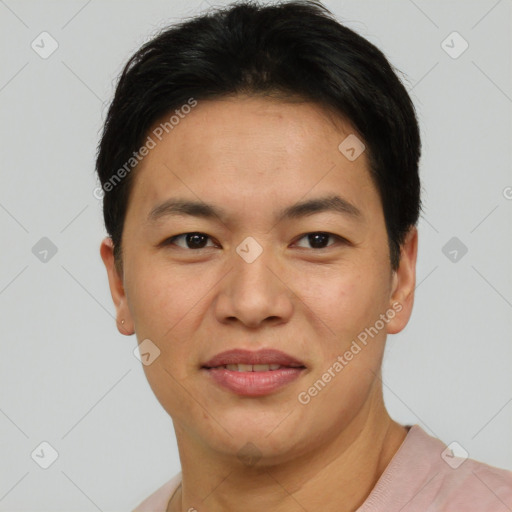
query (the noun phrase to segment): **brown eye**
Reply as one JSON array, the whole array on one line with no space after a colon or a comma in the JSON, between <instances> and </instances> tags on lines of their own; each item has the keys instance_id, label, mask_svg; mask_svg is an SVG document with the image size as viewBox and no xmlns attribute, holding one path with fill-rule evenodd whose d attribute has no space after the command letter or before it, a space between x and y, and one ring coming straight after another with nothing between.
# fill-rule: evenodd
<instances>
[{"instance_id":1,"label":"brown eye","mask_svg":"<svg viewBox=\"0 0 512 512\"><path fill-rule=\"evenodd\" d=\"M344 240L340 237L331 233L321 232L311 232L313 233L308 233L302 236L299 240L306 239L310 246L305 248L322 249L332 246L334 244L328 244L329 238L333 238L337 240L334 241L342 241Z\"/></svg>"},{"instance_id":2,"label":"brown eye","mask_svg":"<svg viewBox=\"0 0 512 512\"><path fill-rule=\"evenodd\" d=\"M176 245L179 247L186 249L202 249L206 247L206 243L210 238L209 236L203 233L197 232L193 232L189 233L185 233L178 235L172 237L165 241L165 245ZM176 243L176 241L180 241L180 243Z\"/></svg>"}]
</instances>

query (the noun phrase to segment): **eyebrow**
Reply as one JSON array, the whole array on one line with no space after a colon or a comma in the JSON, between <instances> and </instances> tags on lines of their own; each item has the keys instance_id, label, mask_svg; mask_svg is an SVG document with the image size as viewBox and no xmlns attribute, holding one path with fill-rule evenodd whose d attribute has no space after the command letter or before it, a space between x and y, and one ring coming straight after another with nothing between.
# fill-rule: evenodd
<instances>
[{"instance_id":1,"label":"eyebrow","mask_svg":"<svg viewBox=\"0 0 512 512\"><path fill-rule=\"evenodd\" d=\"M345 215L358 221L363 218L362 212L354 205L345 199L337 195L330 195L309 200L297 203L283 209L277 214L276 219L279 222L285 220L296 219L323 212L332 212ZM155 222L165 217L172 216L192 216L209 219L219 218L221 220L229 218L226 210L220 207L209 204L199 201L193 201L185 199L176 198L167 200L153 208L150 212L147 219L150 222Z\"/></svg>"}]
</instances>

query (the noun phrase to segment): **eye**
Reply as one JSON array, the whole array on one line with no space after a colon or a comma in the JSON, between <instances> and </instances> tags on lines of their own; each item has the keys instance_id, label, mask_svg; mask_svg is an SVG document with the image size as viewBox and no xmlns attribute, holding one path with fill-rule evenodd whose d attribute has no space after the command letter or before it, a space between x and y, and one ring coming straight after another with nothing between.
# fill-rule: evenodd
<instances>
[{"instance_id":1,"label":"eye","mask_svg":"<svg viewBox=\"0 0 512 512\"><path fill-rule=\"evenodd\" d=\"M304 235L299 238L299 241L305 239L312 246L307 248L320 249L324 249L333 245L334 244L327 244L329 237L336 239L335 242L345 242L345 240L340 236L325 232L312 232Z\"/></svg>"},{"instance_id":2,"label":"eye","mask_svg":"<svg viewBox=\"0 0 512 512\"><path fill-rule=\"evenodd\" d=\"M207 246L207 242L212 239L209 235L199 232L190 232L173 236L165 240L161 245L165 246L174 245L186 249L198 250L208 247L216 247L213 243ZM298 240L300 241L305 239L306 243L310 244L310 247L301 246L304 248L310 248L318 250L325 249L332 246L337 242L342 243L348 243L346 240L339 236L326 232L313 232L302 235ZM335 240L334 242L329 244L328 242L330 238Z\"/></svg>"},{"instance_id":3,"label":"eye","mask_svg":"<svg viewBox=\"0 0 512 512\"><path fill-rule=\"evenodd\" d=\"M204 233L198 232L192 232L188 233L185 233L171 237L164 241L162 245L176 245L182 248L187 249L202 249L207 247L206 243L210 237ZM183 243L174 243L179 240ZM214 245L210 245L211 248Z\"/></svg>"}]
</instances>

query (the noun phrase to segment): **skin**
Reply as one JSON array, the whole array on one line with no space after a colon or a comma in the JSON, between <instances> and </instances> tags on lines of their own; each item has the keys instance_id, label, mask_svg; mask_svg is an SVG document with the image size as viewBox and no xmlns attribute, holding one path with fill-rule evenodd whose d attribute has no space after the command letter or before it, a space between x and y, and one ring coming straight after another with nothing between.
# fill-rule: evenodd
<instances>
[{"instance_id":1,"label":"skin","mask_svg":"<svg viewBox=\"0 0 512 512\"><path fill-rule=\"evenodd\" d=\"M350 162L337 147L355 129L313 103L291 103L267 98L238 96L214 101L201 101L143 160L136 169L123 234L123 275L115 270L111 239L103 239L100 251L106 267L120 332L129 335L135 332L139 343L148 337L161 351L159 358L143 369L157 398L173 420L182 466L182 484L168 506L168 510L237 511L243 502L244 511L352 511L362 504L406 436L407 430L390 418L383 404L380 371L386 336L401 331L409 321L414 299L417 232L412 227L403 245L399 270L391 270L387 235L379 194L370 177L366 152ZM219 352L234 348L276 348L302 361L307 369L300 378L265 397L242 397L216 386L200 366ZM297 401L299 393L308 390L366 328L372 326L391 307L398 302L402 308L306 406ZM360 220L330 211L276 223L274 215L286 205L336 193L361 210ZM223 207L229 216L224 220L184 216L167 217L150 224L146 217L154 206L171 197L199 200ZM249 264L234 250L248 235L257 240L264 252ZM193 231L209 235L204 249L187 248L185 236L166 246L158 245L169 237ZM323 250L310 245L306 233L328 232L346 239L326 238ZM251 465L237 456L248 441L256 447L260 459Z\"/></svg>"}]
</instances>

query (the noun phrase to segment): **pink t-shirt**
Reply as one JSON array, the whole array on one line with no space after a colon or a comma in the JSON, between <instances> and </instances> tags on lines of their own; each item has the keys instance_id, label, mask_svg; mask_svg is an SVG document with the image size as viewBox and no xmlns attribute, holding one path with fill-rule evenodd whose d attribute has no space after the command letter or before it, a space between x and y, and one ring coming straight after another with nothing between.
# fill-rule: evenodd
<instances>
[{"instance_id":1,"label":"pink t-shirt","mask_svg":"<svg viewBox=\"0 0 512 512\"><path fill-rule=\"evenodd\" d=\"M512 512L512 472L469 459L461 459L454 456L440 440L430 436L418 424L411 427L406 437L367 498L356 512ZM141 503L133 512L165 512L169 500L181 481L181 471Z\"/></svg>"}]
</instances>

